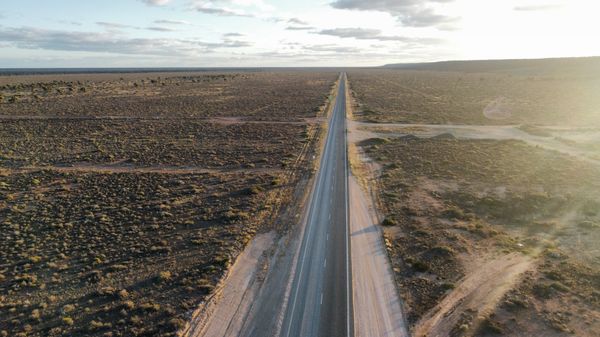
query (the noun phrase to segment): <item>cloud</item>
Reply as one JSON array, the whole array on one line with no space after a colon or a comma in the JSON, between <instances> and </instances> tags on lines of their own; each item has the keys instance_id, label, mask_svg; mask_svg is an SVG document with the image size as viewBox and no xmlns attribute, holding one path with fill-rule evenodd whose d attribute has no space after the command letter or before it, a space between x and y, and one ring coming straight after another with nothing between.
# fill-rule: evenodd
<instances>
[{"instance_id":1,"label":"cloud","mask_svg":"<svg viewBox=\"0 0 600 337\"><path fill-rule=\"evenodd\" d=\"M513 8L516 11L540 11L557 9L563 7L563 5L559 4L543 4L539 5L535 5L517 6Z\"/></svg>"},{"instance_id":2,"label":"cloud","mask_svg":"<svg viewBox=\"0 0 600 337\"><path fill-rule=\"evenodd\" d=\"M266 4L263 0L195 0L191 2L192 9L202 13L223 16L255 17L265 17L264 13L272 11L274 8L270 5ZM252 13L247 12L248 9L252 9Z\"/></svg>"},{"instance_id":3,"label":"cloud","mask_svg":"<svg viewBox=\"0 0 600 337\"><path fill-rule=\"evenodd\" d=\"M161 20L155 20L154 23L157 24L178 25L191 25L191 23L187 21L181 20L169 20L163 19Z\"/></svg>"},{"instance_id":4,"label":"cloud","mask_svg":"<svg viewBox=\"0 0 600 337\"><path fill-rule=\"evenodd\" d=\"M100 21L102 22L96 22L96 24L105 28L106 29L116 30L119 29L138 29L139 27L124 24L109 22L104 22Z\"/></svg>"},{"instance_id":5,"label":"cloud","mask_svg":"<svg viewBox=\"0 0 600 337\"><path fill-rule=\"evenodd\" d=\"M235 48L251 46L251 43L243 41L225 40L221 42L207 42L195 40L166 39L156 38L126 38L112 32L86 32L70 31L48 30L29 27L9 28L0 27L0 42L4 42L21 49L34 49L89 52L104 53L158 56L192 56L213 51L219 48Z\"/></svg>"},{"instance_id":6,"label":"cloud","mask_svg":"<svg viewBox=\"0 0 600 337\"><path fill-rule=\"evenodd\" d=\"M253 46L253 43L246 41L234 40L230 40L226 39L217 47L220 48L236 48L249 47Z\"/></svg>"},{"instance_id":7,"label":"cloud","mask_svg":"<svg viewBox=\"0 0 600 337\"><path fill-rule=\"evenodd\" d=\"M80 26L84 25L82 23L78 21L63 20L58 20L57 22L62 24L71 25ZM2 17L0 13L0 18Z\"/></svg>"},{"instance_id":8,"label":"cloud","mask_svg":"<svg viewBox=\"0 0 600 337\"><path fill-rule=\"evenodd\" d=\"M232 32L234 33L227 33L222 36L226 37L242 37L246 35L239 33Z\"/></svg>"},{"instance_id":9,"label":"cloud","mask_svg":"<svg viewBox=\"0 0 600 337\"><path fill-rule=\"evenodd\" d=\"M165 55L169 55L168 48L173 47L175 43L160 39L145 39L141 38L131 39L118 38L109 33L82 32L62 31L40 29L28 27L23 27L19 28L8 28L0 29L0 41L7 42L19 48L26 49L40 49L70 51L78 51L129 54Z\"/></svg>"},{"instance_id":10,"label":"cloud","mask_svg":"<svg viewBox=\"0 0 600 337\"><path fill-rule=\"evenodd\" d=\"M342 38L352 38L362 40L394 41L409 43L413 42L428 43L440 42L436 39L416 38L402 36L386 35L382 35L381 31L377 29L353 28L335 28L333 29L325 29L315 33L322 35L336 36Z\"/></svg>"},{"instance_id":11,"label":"cloud","mask_svg":"<svg viewBox=\"0 0 600 337\"><path fill-rule=\"evenodd\" d=\"M360 48L352 47L341 46L330 44L325 44L321 45L309 45L301 47L305 50L317 52L342 53L346 54L351 53L360 53L361 49Z\"/></svg>"},{"instance_id":12,"label":"cloud","mask_svg":"<svg viewBox=\"0 0 600 337\"><path fill-rule=\"evenodd\" d=\"M295 31L312 30L316 29L315 28L310 26L289 26L285 28L286 30Z\"/></svg>"},{"instance_id":13,"label":"cloud","mask_svg":"<svg viewBox=\"0 0 600 337\"><path fill-rule=\"evenodd\" d=\"M297 18L290 18L287 22L291 24L300 25L308 25L308 23Z\"/></svg>"},{"instance_id":14,"label":"cloud","mask_svg":"<svg viewBox=\"0 0 600 337\"><path fill-rule=\"evenodd\" d=\"M123 29L145 30L161 32L168 32L177 31L177 30L169 27L157 26L140 27L136 26L110 22L96 22L96 24L104 28L109 31L119 31Z\"/></svg>"},{"instance_id":15,"label":"cloud","mask_svg":"<svg viewBox=\"0 0 600 337\"><path fill-rule=\"evenodd\" d=\"M423 1L419 0L371 0L367 1L363 0L337 0L330 4L333 8L354 10L386 12L400 20L403 25L413 27L422 27L435 26L441 24L446 24L457 20L456 18L450 17L444 15L436 14L433 9L428 6L434 3L448 3L455 0L427 0Z\"/></svg>"},{"instance_id":16,"label":"cloud","mask_svg":"<svg viewBox=\"0 0 600 337\"><path fill-rule=\"evenodd\" d=\"M144 3L148 5L155 6L163 6L171 2L173 0L140 0Z\"/></svg>"},{"instance_id":17,"label":"cloud","mask_svg":"<svg viewBox=\"0 0 600 337\"><path fill-rule=\"evenodd\" d=\"M247 14L246 13L226 8L220 8L208 7L198 6L194 8L194 9L199 12L206 14L211 14L221 16L228 16L249 17L253 17L253 15Z\"/></svg>"},{"instance_id":18,"label":"cloud","mask_svg":"<svg viewBox=\"0 0 600 337\"><path fill-rule=\"evenodd\" d=\"M173 32L178 30L176 29L171 28L167 27L155 26L150 26L145 28L147 30L162 32Z\"/></svg>"},{"instance_id":19,"label":"cloud","mask_svg":"<svg viewBox=\"0 0 600 337\"><path fill-rule=\"evenodd\" d=\"M225 48L238 48L254 46L251 42L235 40L230 40L226 39L221 42L209 42L189 40L187 42L191 43L191 44L199 46L210 49Z\"/></svg>"},{"instance_id":20,"label":"cloud","mask_svg":"<svg viewBox=\"0 0 600 337\"><path fill-rule=\"evenodd\" d=\"M289 61L293 66L299 62L315 62L321 64L323 60L329 61L331 65L339 65L340 60L346 60L353 63L357 60L372 62L378 62L379 59L388 60L391 58L397 59L406 56L401 53L375 52L363 50L356 48L331 45L317 45L315 46L307 46L299 50L283 51L282 50L262 52L254 55L263 59L279 59Z\"/></svg>"}]
</instances>

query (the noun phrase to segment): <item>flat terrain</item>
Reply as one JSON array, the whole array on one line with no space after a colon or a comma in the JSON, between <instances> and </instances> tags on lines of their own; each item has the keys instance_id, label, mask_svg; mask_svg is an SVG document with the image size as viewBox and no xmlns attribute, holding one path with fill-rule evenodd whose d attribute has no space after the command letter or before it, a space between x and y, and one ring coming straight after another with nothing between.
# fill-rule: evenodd
<instances>
[{"instance_id":1,"label":"flat terrain","mask_svg":"<svg viewBox=\"0 0 600 337\"><path fill-rule=\"evenodd\" d=\"M320 160L315 161L318 172L309 191L299 191L301 197L287 211L295 215L297 226L283 235L275 238L269 233L254 239L236 262L217 294L199 308L184 336L335 336L408 336L400 299L396 295L394 278L371 198L367 197L347 168L346 145L355 148L354 136L347 142L345 129L348 121L343 112L351 113L346 94L347 85L342 81L337 92L336 103L330 106L328 129ZM348 207L348 219L344 218ZM345 277L350 269L351 275Z\"/></svg>"},{"instance_id":2,"label":"flat terrain","mask_svg":"<svg viewBox=\"0 0 600 337\"><path fill-rule=\"evenodd\" d=\"M566 74L549 76L519 76L510 72L498 73L482 73L442 71L387 69L352 70L348 76L359 105L354 113L360 121L435 124L466 124L493 125L516 124L557 125L600 127L600 115L597 110L600 105L600 74L591 70L587 76Z\"/></svg>"},{"instance_id":3,"label":"flat terrain","mask_svg":"<svg viewBox=\"0 0 600 337\"><path fill-rule=\"evenodd\" d=\"M309 165L321 128L323 109L337 73L260 72L181 74L112 74L13 76L0 78L2 99L0 110L0 336L170 336L183 327L192 312L213 290L236 257L257 233L286 229L290 222L280 217L292 194L311 174Z\"/></svg>"},{"instance_id":4,"label":"flat terrain","mask_svg":"<svg viewBox=\"0 0 600 337\"><path fill-rule=\"evenodd\" d=\"M465 78L498 75L446 73L398 70L349 72L350 86L354 91L356 119L363 122L351 122L351 136L357 139L360 157L372 176L378 209L383 215L384 237L411 332L416 336L596 336L600 330L600 282L600 258L598 246L600 223L600 209L598 149L593 145L599 130L593 127L577 127L585 116L594 119L598 114L577 115L577 111L596 111L598 105L588 100L570 110L549 109L544 124L541 111L524 109L520 119L495 120L487 118L477 108L458 110L482 90L495 90L476 87L442 95L444 104L431 105L424 95L405 93L438 86L437 81L452 76ZM540 88L531 88L532 107L549 104ZM364 107L379 104L389 110L374 110L382 113L365 112ZM401 105L420 106L411 113L397 109ZM519 77L511 80L516 85L527 82L528 78ZM370 87L385 93L373 99ZM571 81L556 86L568 92ZM520 125L514 123L539 123L544 126ZM383 86L383 79L393 81Z\"/></svg>"},{"instance_id":5,"label":"flat terrain","mask_svg":"<svg viewBox=\"0 0 600 337\"><path fill-rule=\"evenodd\" d=\"M1 105L0 116L11 117L27 116L48 117L100 117L125 118L148 117L176 118L247 117L254 120L279 120L287 122L315 116L324 102L335 73L315 73L304 71L274 73L270 72L218 73L193 73L189 74L173 73L61 75L9 76L0 78L1 101L8 104Z\"/></svg>"}]
</instances>

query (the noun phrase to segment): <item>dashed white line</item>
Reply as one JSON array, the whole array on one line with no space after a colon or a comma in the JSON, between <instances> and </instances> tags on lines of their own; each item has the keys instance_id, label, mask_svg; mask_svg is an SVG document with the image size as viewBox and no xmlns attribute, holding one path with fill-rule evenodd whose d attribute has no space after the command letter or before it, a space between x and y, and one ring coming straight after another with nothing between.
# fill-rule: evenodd
<instances>
[{"instance_id":1,"label":"dashed white line","mask_svg":"<svg viewBox=\"0 0 600 337\"><path fill-rule=\"evenodd\" d=\"M347 131L346 120L344 117L344 132L346 133L344 136L344 161L345 189L346 197L345 195L346 220L346 269L347 285L346 292L347 298L346 305L347 313L346 317L347 327L347 336L350 337L351 335L351 315L350 311L351 295L350 293L351 289L350 258L350 250L349 243L350 243L348 214L349 212L349 206L348 183L349 176L348 175L348 161L347 154L348 156L347 141ZM344 84L346 83L346 75L344 72L343 76ZM344 103L345 99L346 92L344 92Z\"/></svg>"},{"instance_id":2,"label":"dashed white line","mask_svg":"<svg viewBox=\"0 0 600 337\"><path fill-rule=\"evenodd\" d=\"M321 156L323 162L318 171L316 189L311 197L311 205L310 203L307 224L308 233L305 233L303 240L310 241L310 237L312 236L314 226L312 225L315 216L314 209L320 198L321 189L325 175L324 171L326 170L326 163L332 142L330 138L332 134L333 126L333 117L337 108L337 98L334 107L334 111L330 119L325 147L322 155ZM294 320L294 315L299 291L299 287L297 285L294 294L294 295L291 299L291 312L286 336L289 336L291 332L291 327ZM307 255L306 245L300 244L300 248L302 256L300 263L300 269L297 276L298 280L302 279L304 265ZM330 199L330 204L332 203L332 199ZM322 300L322 293L321 295L321 302Z\"/></svg>"},{"instance_id":3,"label":"dashed white line","mask_svg":"<svg viewBox=\"0 0 600 337\"><path fill-rule=\"evenodd\" d=\"M327 261L325 258L324 263L324 267L326 267Z\"/></svg>"}]
</instances>

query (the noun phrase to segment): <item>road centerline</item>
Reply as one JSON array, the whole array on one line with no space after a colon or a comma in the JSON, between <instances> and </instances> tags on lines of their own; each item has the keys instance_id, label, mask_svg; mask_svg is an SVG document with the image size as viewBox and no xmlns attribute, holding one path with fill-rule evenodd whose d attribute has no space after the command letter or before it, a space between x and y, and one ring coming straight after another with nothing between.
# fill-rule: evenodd
<instances>
[{"instance_id":1,"label":"road centerline","mask_svg":"<svg viewBox=\"0 0 600 337\"><path fill-rule=\"evenodd\" d=\"M350 255L348 220L348 178L345 110L346 78L345 74L341 74L338 89L338 94L329 120L328 131L318 173L316 188L311 196L305 232L301 242L300 258L292 283L292 294L285 312L282 335L287 337L296 336L318 337L316 336L348 337L353 335L353 327L351 285ZM329 203L321 202L329 199Z\"/></svg>"}]
</instances>

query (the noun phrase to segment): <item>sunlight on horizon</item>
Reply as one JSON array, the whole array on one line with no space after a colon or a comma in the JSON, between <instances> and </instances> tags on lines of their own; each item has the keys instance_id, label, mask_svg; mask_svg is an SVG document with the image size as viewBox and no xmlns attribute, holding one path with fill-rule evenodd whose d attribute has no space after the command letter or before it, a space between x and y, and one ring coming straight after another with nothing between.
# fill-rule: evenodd
<instances>
[{"instance_id":1,"label":"sunlight on horizon","mask_svg":"<svg viewBox=\"0 0 600 337\"><path fill-rule=\"evenodd\" d=\"M94 1L78 2L60 0L50 5L31 0L7 2L0 11L0 42L3 46L0 67L11 67L180 66L212 67L259 66L374 66L393 63L472 59L535 58L588 56L600 55L600 44L595 43L600 21L596 19L600 4L582 0L519 1L515 0L495 1L460 0L432 1L388 1L366 2L351 0L293 2L293 1L133 0L119 2L107 7Z\"/></svg>"}]
</instances>

